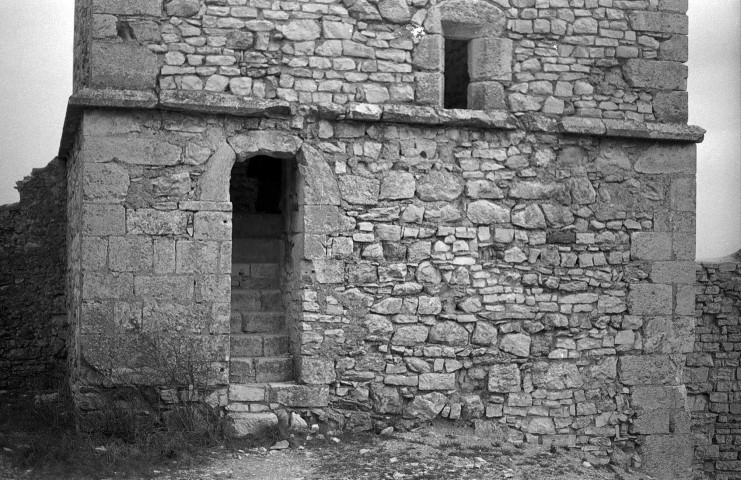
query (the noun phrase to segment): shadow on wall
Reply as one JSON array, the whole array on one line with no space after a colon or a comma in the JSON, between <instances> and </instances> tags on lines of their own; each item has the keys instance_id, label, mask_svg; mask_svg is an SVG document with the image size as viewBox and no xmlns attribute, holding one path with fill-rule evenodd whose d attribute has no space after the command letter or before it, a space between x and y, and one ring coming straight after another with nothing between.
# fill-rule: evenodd
<instances>
[{"instance_id":1,"label":"shadow on wall","mask_svg":"<svg viewBox=\"0 0 741 480\"><path fill-rule=\"evenodd\" d=\"M55 159L44 168L34 169L31 175L18 183L20 202L13 204L0 206L0 312L4 312L0 328L0 389L35 388L53 388L59 385L66 373L66 340L68 331L65 304L66 226L66 169L63 161Z\"/></svg>"}]
</instances>

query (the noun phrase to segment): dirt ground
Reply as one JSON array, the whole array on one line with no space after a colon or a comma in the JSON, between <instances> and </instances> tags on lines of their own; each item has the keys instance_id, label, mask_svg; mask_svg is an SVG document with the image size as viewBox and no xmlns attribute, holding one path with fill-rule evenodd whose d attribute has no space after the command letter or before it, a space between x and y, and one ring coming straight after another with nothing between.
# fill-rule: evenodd
<instances>
[{"instance_id":1,"label":"dirt ground","mask_svg":"<svg viewBox=\"0 0 741 480\"><path fill-rule=\"evenodd\" d=\"M283 443L283 449L267 449L263 447L242 450L225 448L205 449L185 467L178 462L152 470L145 475L134 478L166 480L237 479L273 480L363 479L466 480L544 480L549 479L608 480L641 480L647 477L612 466L595 467L584 460L579 450L551 449L540 446L502 444L474 436L471 429L438 425L411 432L390 434L382 436L367 434L334 437L314 434L295 436ZM0 454L0 478L26 480L65 478L48 472L14 470ZM135 480L131 476L113 475L112 479Z\"/></svg>"}]
</instances>

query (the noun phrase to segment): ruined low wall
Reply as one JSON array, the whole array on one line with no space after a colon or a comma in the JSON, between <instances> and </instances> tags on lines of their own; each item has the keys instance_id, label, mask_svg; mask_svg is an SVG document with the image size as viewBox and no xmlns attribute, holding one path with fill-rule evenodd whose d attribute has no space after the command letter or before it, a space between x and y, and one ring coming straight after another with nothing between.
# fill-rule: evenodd
<instances>
[{"instance_id":1,"label":"ruined low wall","mask_svg":"<svg viewBox=\"0 0 741 480\"><path fill-rule=\"evenodd\" d=\"M693 421L693 432L696 440L695 453L695 467L698 478L726 479L741 478L741 324L738 319L741 306L741 263L703 263L698 265L697 276L698 282L696 300L697 324L695 339L695 353L689 356L685 376L690 396Z\"/></svg>"},{"instance_id":2,"label":"ruined low wall","mask_svg":"<svg viewBox=\"0 0 741 480\"><path fill-rule=\"evenodd\" d=\"M62 161L55 159L43 169L37 169L28 177L19 183L20 203L0 206L0 389L31 388L46 388L58 386L66 371L65 365L67 328L64 302L66 195L65 167Z\"/></svg>"}]
</instances>

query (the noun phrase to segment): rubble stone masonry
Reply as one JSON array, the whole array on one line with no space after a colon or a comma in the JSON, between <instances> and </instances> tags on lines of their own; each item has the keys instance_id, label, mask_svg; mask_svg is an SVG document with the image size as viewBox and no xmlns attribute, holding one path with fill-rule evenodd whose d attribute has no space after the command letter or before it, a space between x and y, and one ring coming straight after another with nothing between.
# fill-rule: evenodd
<instances>
[{"instance_id":1,"label":"rubble stone masonry","mask_svg":"<svg viewBox=\"0 0 741 480\"><path fill-rule=\"evenodd\" d=\"M741 477L741 362L741 327L739 323L739 313L741 293L741 266L738 262L708 263L697 266L697 287L695 351L688 358L685 374L693 420L693 433L695 437L695 468L700 478L731 479Z\"/></svg>"},{"instance_id":2,"label":"rubble stone masonry","mask_svg":"<svg viewBox=\"0 0 741 480\"><path fill-rule=\"evenodd\" d=\"M44 168L37 170L17 184L21 199L18 203L0 206L0 389L37 388L45 389L61 387L66 371L66 345L68 332L65 299L65 268L66 196L64 162L56 158Z\"/></svg>"}]
</instances>

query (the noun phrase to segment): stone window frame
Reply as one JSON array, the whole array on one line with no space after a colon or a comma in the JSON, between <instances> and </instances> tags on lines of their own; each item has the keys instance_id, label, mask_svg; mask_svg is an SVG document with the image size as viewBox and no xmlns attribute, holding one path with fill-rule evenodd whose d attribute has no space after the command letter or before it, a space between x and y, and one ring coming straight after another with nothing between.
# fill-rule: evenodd
<instances>
[{"instance_id":1,"label":"stone window frame","mask_svg":"<svg viewBox=\"0 0 741 480\"><path fill-rule=\"evenodd\" d=\"M503 36L506 24L506 16L499 8L484 0L447 0L429 10L424 26L427 33L415 47L413 59L413 63L419 70L416 75L417 103L443 108L444 104L445 39L468 41L468 70L470 79L467 92L468 104L467 108L473 110L506 110L504 87L512 81L513 41Z\"/></svg>"}]
</instances>

